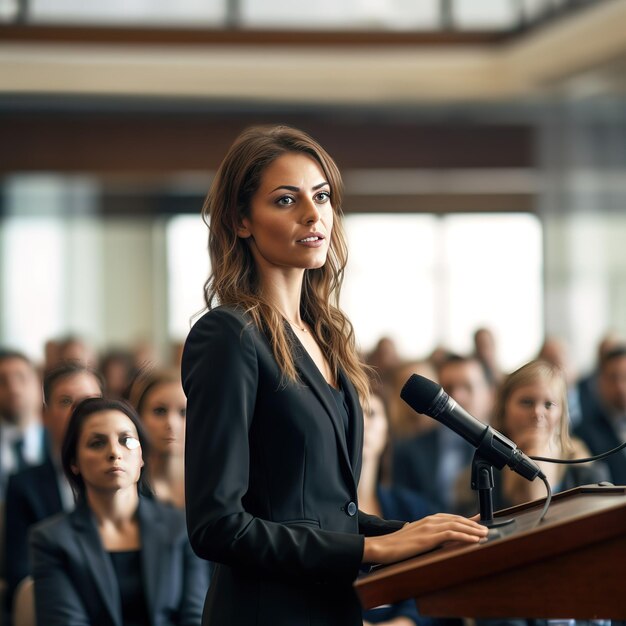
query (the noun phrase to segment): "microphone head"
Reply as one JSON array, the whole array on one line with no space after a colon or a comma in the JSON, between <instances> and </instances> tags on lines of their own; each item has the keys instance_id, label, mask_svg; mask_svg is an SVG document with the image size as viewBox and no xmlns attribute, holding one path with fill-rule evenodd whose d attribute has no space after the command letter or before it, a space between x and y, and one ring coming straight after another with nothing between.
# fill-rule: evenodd
<instances>
[{"instance_id":1,"label":"microphone head","mask_svg":"<svg viewBox=\"0 0 626 626\"><path fill-rule=\"evenodd\" d=\"M400 397L410 406L419 413L426 414L436 398L442 389L440 385L433 381L417 374L413 374L407 381L401 390Z\"/></svg>"}]
</instances>

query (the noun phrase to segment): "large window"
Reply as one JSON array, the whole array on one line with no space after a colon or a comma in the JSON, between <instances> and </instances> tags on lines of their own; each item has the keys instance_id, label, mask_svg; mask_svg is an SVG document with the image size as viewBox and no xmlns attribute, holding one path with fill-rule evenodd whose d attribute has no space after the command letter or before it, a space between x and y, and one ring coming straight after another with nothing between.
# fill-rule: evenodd
<instances>
[{"instance_id":1,"label":"large window","mask_svg":"<svg viewBox=\"0 0 626 626\"><path fill-rule=\"evenodd\" d=\"M448 29L472 31L479 30L511 31L523 24L554 14L561 9L574 8L583 4L578 0L395 0L319 0L315 3L305 0L110 0L104 2L86 2L82 0L0 0L0 20L11 21L19 18L31 23L92 24L151 26L183 26L203 28L217 28L234 27L248 29L351 29L368 31L387 30L411 31Z\"/></svg>"},{"instance_id":2,"label":"large window","mask_svg":"<svg viewBox=\"0 0 626 626\"><path fill-rule=\"evenodd\" d=\"M185 338L197 313L205 308L203 286L208 277L210 268L207 249L208 229L198 215L185 215L172 218L167 225L168 311L169 315L168 328L169 336L181 340Z\"/></svg>"},{"instance_id":3,"label":"large window","mask_svg":"<svg viewBox=\"0 0 626 626\"><path fill-rule=\"evenodd\" d=\"M505 368L513 367L534 356L543 337L542 262L541 225L536 217L524 214L454 215L442 217L431 215L381 215L348 215L345 221L350 255L342 296L342 305L353 323L362 350L370 350L381 336L392 337L406 358L424 357L439 344L460 352L471 351L473 330L481 326L492 328L498 340L501 361ZM172 218L168 227L168 243L170 334L183 339L189 329L190 317L203 307L202 285L208 274L206 228L198 216Z\"/></svg>"}]
</instances>

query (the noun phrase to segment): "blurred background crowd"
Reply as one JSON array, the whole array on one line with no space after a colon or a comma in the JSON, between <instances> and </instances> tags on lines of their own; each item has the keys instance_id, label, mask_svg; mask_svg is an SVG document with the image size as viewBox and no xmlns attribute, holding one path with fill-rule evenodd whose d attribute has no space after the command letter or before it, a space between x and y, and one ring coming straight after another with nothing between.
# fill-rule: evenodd
<instances>
[{"instance_id":1,"label":"blurred background crowd","mask_svg":"<svg viewBox=\"0 0 626 626\"><path fill-rule=\"evenodd\" d=\"M473 351L459 355L442 346L420 360L403 360L393 340L384 336L363 359L370 367L372 395L366 411L362 477L359 486L359 506L365 511L392 519L412 521L439 511L470 515L479 513L477 493L470 488L473 447L437 421L417 413L400 399L400 391L412 373L440 382L442 388L475 418L492 425L515 441L528 454L564 459L580 458L604 452L626 441L626 340L614 334L605 336L597 348L594 368L580 376L573 370L566 342L548 336L534 359L512 372L501 366L497 342L490 329L483 327L473 333ZM166 363L158 362L147 344L99 354L81 338L74 336L46 342L45 363L35 363L23 353L9 348L0 349L0 425L1 459L0 482L3 510L2 553L6 600L6 621L10 623L13 595L33 573L27 537L34 524L61 512L75 509L71 486L63 472L63 441L73 409L85 399L102 397L129 402L141 422L150 446L145 469L157 501L184 511L184 441L186 400L180 379L179 346L172 350L172 359ZM542 464L554 491L605 481L626 484L626 456L622 453L601 461L562 470L562 466ZM497 473L493 495L496 510L545 496L541 482L529 483L506 469ZM393 618L422 622L412 603L405 603L365 616L374 623L394 623ZM196 600L200 607L210 572Z\"/></svg>"}]
</instances>

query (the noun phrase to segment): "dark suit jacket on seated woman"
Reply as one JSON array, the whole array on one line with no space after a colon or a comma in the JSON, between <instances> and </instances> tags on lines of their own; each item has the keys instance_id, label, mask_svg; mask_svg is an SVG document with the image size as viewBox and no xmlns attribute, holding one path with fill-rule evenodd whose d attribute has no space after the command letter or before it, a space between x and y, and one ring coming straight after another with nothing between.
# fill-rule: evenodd
<instances>
[{"instance_id":1,"label":"dark suit jacket on seated woman","mask_svg":"<svg viewBox=\"0 0 626 626\"><path fill-rule=\"evenodd\" d=\"M102 626L126 626L122 620L120 587L110 557L102 545L92 513L88 507L80 506L73 512L46 520L34 528L31 537L38 623L47 626L95 625ZM150 624L159 625L199 625L208 581L205 564L193 554L188 541L183 513L173 507L149 498L141 497L138 512L142 543L140 560L143 577L142 581Z\"/></svg>"},{"instance_id":2,"label":"dark suit jacket on seated woman","mask_svg":"<svg viewBox=\"0 0 626 626\"><path fill-rule=\"evenodd\" d=\"M30 535L37 623L43 626L196 626L200 625L203 599L208 585L208 570L205 563L193 554L187 537L184 513L141 493L149 493L144 474L144 458L149 458L149 445L138 416L132 407L124 402L99 398L89 398L79 403L70 418L61 450L62 466L76 498L76 508L72 513L58 515L34 526Z\"/></svg>"}]
</instances>

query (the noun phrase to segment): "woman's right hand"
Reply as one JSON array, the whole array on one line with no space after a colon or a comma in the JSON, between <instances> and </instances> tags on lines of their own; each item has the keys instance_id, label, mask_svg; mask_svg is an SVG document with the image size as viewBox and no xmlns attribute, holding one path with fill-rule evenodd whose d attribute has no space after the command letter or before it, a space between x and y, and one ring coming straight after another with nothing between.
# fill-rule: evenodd
<instances>
[{"instance_id":1,"label":"woman's right hand","mask_svg":"<svg viewBox=\"0 0 626 626\"><path fill-rule=\"evenodd\" d=\"M384 535L365 538L363 559L363 563L372 563L387 564L406 559L444 544L453 542L472 544L487 536L488 529L471 519L455 515L439 513L408 524L396 532Z\"/></svg>"}]
</instances>

